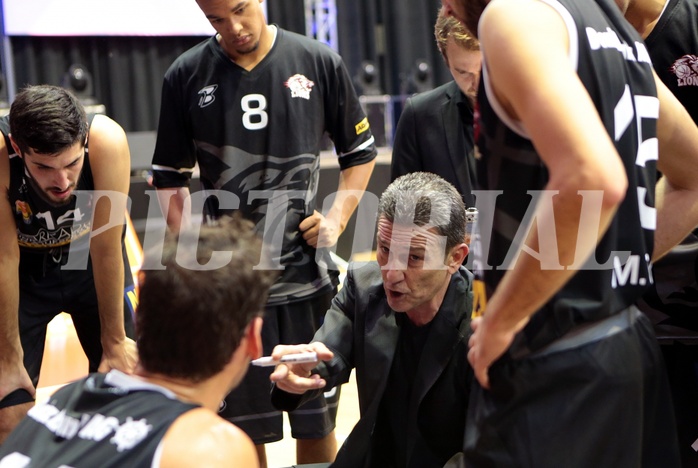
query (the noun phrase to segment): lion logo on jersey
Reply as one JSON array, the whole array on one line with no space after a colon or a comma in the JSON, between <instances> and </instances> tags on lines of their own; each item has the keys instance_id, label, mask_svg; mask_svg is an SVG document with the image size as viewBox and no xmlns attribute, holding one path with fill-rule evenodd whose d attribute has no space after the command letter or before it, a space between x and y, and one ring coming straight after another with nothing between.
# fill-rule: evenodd
<instances>
[{"instance_id":1,"label":"lion logo on jersey","mask_svg":"<svg viewBox=\"0 0 698 468\"><path fill-rule=\"evenodd\" d=\"M687 54L676 60L669 70L677 76L678 86L698 86L698 56Z\"/></svg>"},{"instance_id":2,"label":"lion logo on jersey","mask_svg":"<svg viewBox=\"0 0 698 468\"><path fill-rule=\"evenodd\" d=\"M31 207L25 202L20 200L16 200L15 205L15 212L22 215L23 222L26 224L31 224L32 212Z\"/></svg>"},{"instance_id":3,"label":"lion logo on jersey","mask_svg":"<svg viewBox=\"0 0 698 468\"><path fill-rule=\"evenodd\" d=\"M313 86L314 86L314 82L310 80L303 75L299 74L295 74L288 79L284 84L288 88L291 90L291 97L294 98L298 97L303 99L309 100L310 96L310 92Z\"/></svg>"}]
</instances>

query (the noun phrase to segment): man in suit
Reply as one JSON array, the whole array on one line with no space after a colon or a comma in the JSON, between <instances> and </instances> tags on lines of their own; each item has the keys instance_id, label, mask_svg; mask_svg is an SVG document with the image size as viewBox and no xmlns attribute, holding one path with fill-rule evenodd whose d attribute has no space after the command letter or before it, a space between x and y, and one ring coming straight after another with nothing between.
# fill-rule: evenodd
<instances>
[{"instance_id":1,"label":"man in suit","mask_svg":"<svg viewBox=\"0 0 698 468\"><path fill-rule=\"evenodd\" d=\"M409 98L399 119L394 140L391 170L391 180L407 173L418 171L428 171L439 175L455 186L468 206L475 205L471 192L475 184L475 167L473 129L473 103L477 93L481 64L481 56L478 40L469 33L459 21L440 12L435 25L435 37L439 48L454 80L435 89Z\"/></svg>"},{"instance_id":2,"label":"man in suit","mask_svg":"<svg viewBox=\"0 0 698 468\"><path fill-rule=\"evenodd\" d=\"M461 455L469 390L473 375L467 361L467 341L472 304L471 275L461 264L469 249L465 243L465 208L460 195L453 186L435 174L419 172L405 175L392 182L381 197L378 212L377 262L350 266L344 286L335 298L322 326L309 344L275 347L272 357L276 360L289 353L315 351L320 364L279 364L270 378L275 382L271 400L278 409L290 410L340 383L348 381L352 369L356 369L361 418L339 452L333 467L392 466L441 467L448 463L455 464Z\"/></svg>"}]
</instances>

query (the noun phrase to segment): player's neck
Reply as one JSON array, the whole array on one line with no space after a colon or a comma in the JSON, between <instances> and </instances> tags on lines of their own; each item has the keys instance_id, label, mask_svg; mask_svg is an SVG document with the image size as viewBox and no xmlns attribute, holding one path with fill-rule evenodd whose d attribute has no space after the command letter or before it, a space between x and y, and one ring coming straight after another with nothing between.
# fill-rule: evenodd
<instances>
[{"instance_id":1,"label":"player's neck","mask_svg":"<svg viewBox=\"0 0 698 468\"><path fill-rule=\"evenodd\" d=\"M197 404L216 412L218 411L220 403L227 393L226 385L221 383L215 376L211 378L195 383L189 380L170 377L158 374L149 373L139 367L134 372L134 376L150 383L166 388L175 394L180 401Z\"/></svg>"},{"instance_id":2,"label":"player's neck","mask_svg":"<svg viewBox=\"0 0 698 468\"><path fill-rule=\"evenodd\" d=\"M669 0L634 0L629 3L625 16L628 21L640 34L644 40L650 34L657 23L665 7Z\"/></svg>"}]
</instances>

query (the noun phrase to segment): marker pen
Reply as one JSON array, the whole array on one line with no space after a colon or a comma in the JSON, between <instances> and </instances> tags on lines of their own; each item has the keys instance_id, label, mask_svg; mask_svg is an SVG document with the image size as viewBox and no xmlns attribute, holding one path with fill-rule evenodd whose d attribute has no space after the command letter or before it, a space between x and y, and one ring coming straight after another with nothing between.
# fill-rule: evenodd
<instances>
[{"instance_id":1,"label":"marker pen","mask_svg":"<svg viewBox=\"0 0 698 468\"><path fill-rule=\"evenodd\" d=\"M304 352L302 353L290 354L282 356L278 361L273 359L271 356L267 356L251 361L252 365L264 367L271 366L275 366L280 363L314 363L318 362L317 356L317 352Z\"/></svg>"}]
</instances>

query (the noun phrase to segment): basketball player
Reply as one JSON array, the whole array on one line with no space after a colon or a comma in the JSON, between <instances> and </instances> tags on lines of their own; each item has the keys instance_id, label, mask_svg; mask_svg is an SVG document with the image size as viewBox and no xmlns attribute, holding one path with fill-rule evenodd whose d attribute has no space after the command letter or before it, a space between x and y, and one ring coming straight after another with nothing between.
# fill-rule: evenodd
<instances>
[{"instance_id":1,"label":"basketball player","mask_svg":"<svg viewBox=\"0 0 698 468\"><path fill-rule=\"evenodd\" d=\"M353 212L372 172L376 150L370 129L341 58L324 44L267 24L260 0L197 0L198 5L218 34L182 54L171 66L164 79L158 136L153 161L154 180L169 227L175 230L189 218L192 209L184 204L189 194L188 186L194 167L198 164L201 183L209 196L202 211L209 220L236 209L253 221L267 243L277 250L270 255L281 274L271 291L262 334L266 355L278 344L308 342L321 323L336 289L336 275L330 271L326 248L334 245ZM260 458L265 464L263 444L283 438L282 413L272 407L268 397L270 368L252 368L243 383L227 399L221 415L244 429L259 446ZM297 463L329 462L335 456L334 416L338 394L328 400L321 398L289 414L293 437L297 439ZM333 138L341 171L337 197L329 210L316 202L322 139L326 132Z\"/></svg>"},{"instance_id":2,"label":"basketball player","mask_svg":"<svg viewBox=\"0 0 698 468\"><path fill-rule=\"evenodd\" d=\"M91 371L115 369L130 372L135 362L135 345L127 336L132 336L133 281L123 242L123 224L129 182L130 156L124 131L116 122L103 115L87 115L75 96L60 87L42 85L27 87L17 94L8 116L0 119L0 184L6 197L0 204L0 442L32 404L43 356L47 324L60 312L70 313ZM71 261L84 254L85 262L68 270L69 252ZM107 191L114 195L98 201L92 194L94 190ZM117 214L117 225L110 228L113 213Z\"/></svg>"},{"instance_id":3,"label":"basketball player","mask_svg":"<svg viewBox=\"0 0 698 468\"><path fill-rule=\"evenodd\" d=\"M482 317L474 320L469 356L479 382L471 396L465 444L467 466L679 466L676 437L666 374L650 322L633 305L652 281L650 260L660 258L698 223L698 133L685 110L655 75L645 47L612 0L442 0L450 12L478 32L483 52L483 77L479 95L481 170L478 179L491 195L489 206L480 210L480 241L473 249L487 295L474 303L485 304ZM654 187L657 168L666 175Z\"/></svg>"},{"instance_id":4,"label":"basketball player","mask_svg":"<svg viewBox=\"0 0 698 468\"><path fill-rule=\"evenodd\" d=\"M691 234L653 267L654 284L637 305L653 320L668 373L677 423L680 451L684 467L698 466L698 453L693 449L698 437L698 372L698 272L698 229ZM698 0L629 0L624 16L643 37L657 75L687 110L694 122L698 123L698 28Z\"/></svg>"},{"instance_id":5,"label":"basketball player","mask_svg":"<svg viewBox=\"0 0 698 468\"><path fill-rule=\"evenodd\" d=\"M0 466L85 467L156 467L189 466L222 467L236 466L253 468L259 466L252 441L238 428L220 418L217 412L221 400L243 377L251 360L261 355L261 314L268 291L276 275L273 271L254 268L260 260L260 244L249 221L224 219L217 227L204 226L200 233L194 229L167 238L159 261L165 268L142 271L139 283L140 300L137 316L139 363L132 376L114 370L106 374L93 374L56 392L48 401L33 408L0 449ZM206 268L216 255L228 255L228 262L218 268Z\"/></svg>"}]
</instances>

